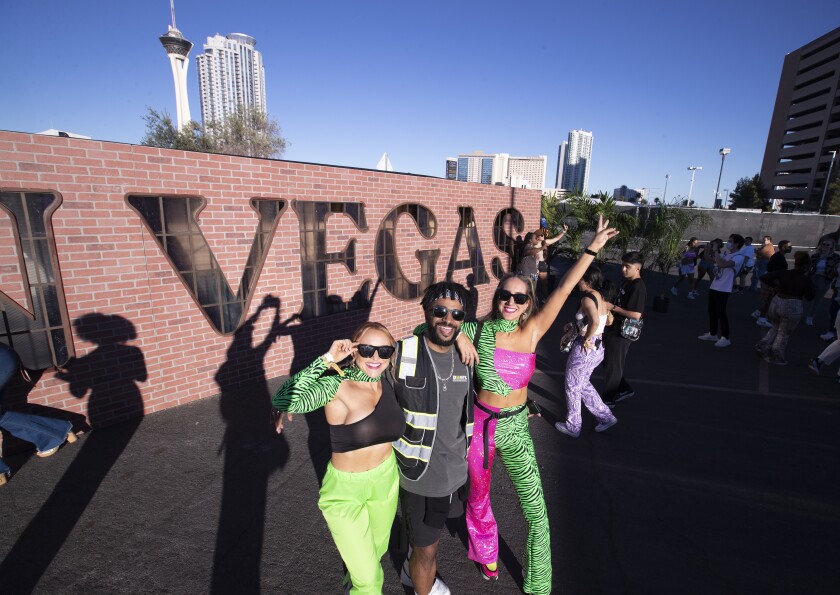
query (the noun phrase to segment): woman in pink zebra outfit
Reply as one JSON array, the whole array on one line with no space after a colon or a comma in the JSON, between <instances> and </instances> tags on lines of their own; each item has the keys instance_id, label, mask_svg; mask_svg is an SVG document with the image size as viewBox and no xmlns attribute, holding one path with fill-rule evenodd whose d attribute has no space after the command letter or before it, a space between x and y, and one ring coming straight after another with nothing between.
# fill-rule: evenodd
<instances>
[{"instance_id":1,"label":"woman in pink zebra outfit","mask_svg":"<svg viewBox=\"0 0 840 595\"><path fill-rule=\"evenodd\" d=\"M574 324L578 327L578 335L570 351L566 366L565 383L567 406L567 415L566 422L555 422L555 428L570 437L578 437L581 429L581 401L598 421L594 431L601 432L617 423L617 419L603 401L591 382L590 378L593 371L604 359L604 348L602 344L602 334L608 318L608 306L601 292L605 290L608 282L604 280L600 269L595 265L588 267L577 287L583 294Z\"/></svg>"}]
</instances>

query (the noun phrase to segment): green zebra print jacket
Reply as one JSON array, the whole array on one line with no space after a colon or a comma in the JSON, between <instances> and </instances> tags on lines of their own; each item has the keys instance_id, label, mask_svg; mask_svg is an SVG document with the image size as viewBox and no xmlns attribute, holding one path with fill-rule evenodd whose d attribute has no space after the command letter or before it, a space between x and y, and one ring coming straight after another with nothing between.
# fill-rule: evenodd
<instances>
[{"instance_id":1,"label":"green zebra print jacket","mask_svg":"<svg viewBox=\"0 0 840 595\"><path fill-rule=\"evenodd\" d=\"M306 413L314 411L328 404L335 396L342 379L336 372L329 368L322 357L318 357L315 361L289 378L273 396L272 401L274 408L282 412L299 413Z\"/></svg>"}]
</instances>

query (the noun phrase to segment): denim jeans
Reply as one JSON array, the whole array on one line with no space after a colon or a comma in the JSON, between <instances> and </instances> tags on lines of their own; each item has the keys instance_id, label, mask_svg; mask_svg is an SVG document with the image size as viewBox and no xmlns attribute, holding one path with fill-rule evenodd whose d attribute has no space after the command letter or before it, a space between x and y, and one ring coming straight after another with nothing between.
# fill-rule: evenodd
<instances>
[{"instance_id":1,"label":"denim jeans","mask_svg":"<svg viewBox=\"0 0 840 595\"><path fill-rule=\"evenodd\" d=\"M64 443L67 435L72 429L72 423L69 421L9 411L0 415L0 428L20 439L33 443L38 452L46 451ZM14 351L0 343L0 394L8 382L19 369L18 359ZM10 469L0 458L0 473L7 473Z\"/></svg>"}]
</instances>

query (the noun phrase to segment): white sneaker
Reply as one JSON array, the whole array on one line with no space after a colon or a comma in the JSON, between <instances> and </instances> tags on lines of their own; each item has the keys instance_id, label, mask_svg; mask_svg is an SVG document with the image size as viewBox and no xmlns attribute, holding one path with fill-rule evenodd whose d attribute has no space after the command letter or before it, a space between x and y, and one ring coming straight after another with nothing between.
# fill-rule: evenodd
<instances>
[{"instance_id":1,"label":"white sneaker","mask_svg":"<svg viewBox=\"0 0 840 595\"><path fill-rule=\"evenodd\" d=\"M722 337L713 345L716 347L727 347L731 345L731 341L724 337Z\"/></svg>"},{"instance_id":2,"label":"white sneaker","mask_svg":"<svg viewBox=\"0 0 840 595\"><path fill-rule=\"evenodd\" d=\"M708 332L704 334L699 336L698 337L699 340L710 341L717 341L721 338L716 335L712 335L712 334Z\"/></svg>"},{"instance_id":3,"label":"white sneaker","mask_svg":"<svg viewBox=\"0 0 840 595\"><path fill-rule=\"evenodd\" d=\"M691 300L695 300L697 296L696 292L689 292L687 296L687 299Z\"/></svg>"},{"instance_id":4,"label":"white sneaker","mask_svg":"<svg viewBox=\"0 0 840 595\"><path fill-rule=\"evenodd\" d=\"M827 332L820 335L820 339L824 341L832 341L836 339L835 334L831 331L827 331Z\"/></svg>"},{"instance_id":5,"label":"white sneaker","mask_svg":"<svg viewBox=\"0 0 840 595\"><path fill-rule=\"evenodd\" d=\"M813 326L813 318L812 316L808 316L807 318L806 316L806 325L809 326Z\"/></svg>"},{"instance_id":6,"label":"white sneaker","mask_svg":"<svg viewBox=\"0 0 840 595\"><path fill-rule=\"evenodd\" d=\"M678 289L677 291L676 287L671 287L670 292L671 290L672 295L678 295Z\"/></svg>"},{"instance_id":7,"label":"white sneaker","mask_svg":"<svg viewBox=\"0 0 840 595\"><path fill-rule=\"evenodd\" d=\"M751 316L756 319L760 318L761 317L761 313L760 310L756 310L752 312Z\"/></svg>"},{"instance_id":8,"label":"white sneaker","mask_svg":"<svg viewBox=\"0 0 840 595\"><path fill-rule=\"evenodd\" d=\"M765 317L761 317L756 320L756 325L771 328L773 327L772 323L770 323Z\"/></svg>"},{"instance_id":9,"label":"white sneaker","mask_svg":"<svg viewBox=\"0 0 840 595\"><path fill-rule=\"evenodd\" d=\"M449 588L440 576L437 576L428 595L451 595ZM405 586L413 588L413 582L410 576L408 565L408 559L406 559L401 570L400 577L401 583Z\"/></svg>"},{"instance_id":10,"label":"white sneaker","mask_svg":"<svg viewBox=\"0 0 840 595\"><path fill-rule=\"evenodd\" d=\"M445 583L440 577L437 577L430 591L429 590L429 595L451 595L451 591Z\"/></svg>"}]
</instances>

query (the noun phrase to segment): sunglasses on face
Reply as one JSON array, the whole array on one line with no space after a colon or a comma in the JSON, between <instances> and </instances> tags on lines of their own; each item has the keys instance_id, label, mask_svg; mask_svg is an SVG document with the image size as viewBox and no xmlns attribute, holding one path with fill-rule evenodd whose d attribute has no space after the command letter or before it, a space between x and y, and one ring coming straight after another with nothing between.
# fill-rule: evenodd
<instances>
[{"instance_id":1,"label":"sunglasses on face","mask_svg":"<svg viewBox=\"0 0 840 595\"><path fill-rule=\"evenodd\" d=\"M465 311L460 309L450 309L446 307L442 306L434 306L431 310L434 317L443 319L449 313L454 321L463 321L465 318Z\"/></svg>"},{"instance_id":2,"label":"sunglasses on face","mask_svg":"<svg viewBox=\"0 0 840 595\"><path fill-rule=\"evenodd\" d=\"M526 293L513 293L507 290L499 290L497 293L497 300L505 303L509 301L512 296L514 301L517 305L523 305L528 301L529 297Z\"/></svg>"},{"instance_id":3,"label":"sunglasses on face","mask_svg":"<svg viewBox=\"0 0 840 595\"><path fill-rule=\"evenodd\" d=\"M357 347L357 351L360 356L365 358L369 358L373 357L374 353L378 353L381 359L389 359L395 351L395 347L389 345L381 346L376 346L365 344L359 344Z\"/></svg>"}]
</instances>

